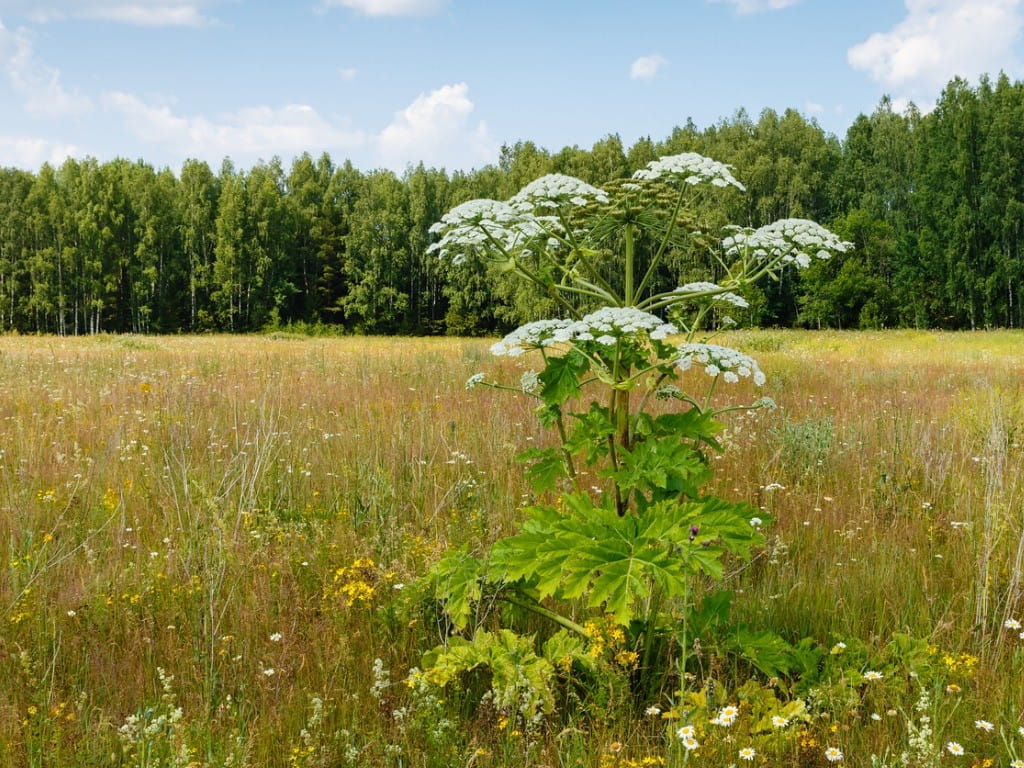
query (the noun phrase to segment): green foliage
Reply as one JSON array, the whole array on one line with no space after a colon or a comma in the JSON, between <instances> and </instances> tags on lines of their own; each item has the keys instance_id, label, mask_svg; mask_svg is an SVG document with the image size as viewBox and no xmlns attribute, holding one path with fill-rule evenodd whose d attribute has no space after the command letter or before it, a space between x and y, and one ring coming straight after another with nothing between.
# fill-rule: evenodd
<instances>
[{"instance_id":1,"label":"green foliage","mask_svg":"<svg viewBox=\"0 0 1024 768\"><path fill-rule=\"evenodd\" d=\"M690 152L654 161L627 184L612 184L605 190L563 175L547 175L527 185L507 202L476 200L455 207L432 230L440 236L433 248L456 264L490 264L544 291L569 317L524 324L491 348L497 354L539 353L544 367L512 387L490 382L480 373L469 381L530 395L542 401L536 412L541 424L557 432L558 446L530 449L518 455L536 492L557 492L556 503L527 506L518 532L494 542L485 565L460 550L441 559L427 580L456 629L466 630L476 602L500 600L551 621L561 629L544 647L566 673L577 665L610 690L627 688L642 700L662 688L670 669L685 673L696 627L715 630L704 640L741 657L766 675L780 676L792 667L792 649L780 637L764 629L727 625L728 596L706 600L696 613L691 605L705 583L724 578L727 561L749 561L762 539L753 507L708 495L703 490L713 475L705 448L722 449L716 438L723 427L710 403L715 386L749 378L759 385L766 381L755 360L738 351L709 343L701 328L714 301L743 307L741 293L766 276L779 278L788 262L803 266L847 245L813 221L787 220L758 230L735 228L720 242L696 229L690 190L694 183L743 190L728 167ZM442 686L480 666L494 670L493 696L508 701L509 664L535 668L538 662L512 611L492 618L513 625L493 635L479 629L470 641L458 635L425 658L429 679ZM645 292L670 251L716 249L725 274L719 285L702 279L658 294ZM708 388L701 399L691 381L686 392L675 385L693 368ZM672 313L675 325L653 314L659 310ZM580 297L601 307L587 314ZM551 696L551 688L535 679L533 686Z\"/></svg>"},{"instance_id":2,"label":"green foliage","mask_svg":"<svg viewBox=\"0 0 1024 768\"><path fill-rule=\"evenodd\" d=\"M747 557L751 547L762 540L738 506L716 500L686 503L663 501L648 506L636 515L620 516L609 502L597 507L588 495L571 494L561 497L567 509L565 513L554 507L530 508L519 534L499 541L492 550L491 567L506 580L520 580L540 598L553 597L565 600L583 598L585 605L611 615L623 626L643 615L642 608L657 589L669 600L686 595L690 578L698 573L720 578L723 572L722 557L727 551Z\"/></svg>"},{"instance_id":3,"label":"green foliage","mask_svg":"<svg viewBox=\"0 0 1024 768\"><path fill-rule=\"evenodd\" d=\"M527 721L533 720L538 714L551 712L554 706L554 697L551 685L554 669L549 660L536 654L533 640L506 629L493 633L478 629L471 640L460 637L450 638L446 644L424 654L422 676L427 683L444 688L477 669L482 669L490 674L490 690L493 704L499 712L521 716Z\"/></svg>"},{"instance_id":4,"label":"green foliage","mask_svg":"<svg viewBox=\"0 0 1024 768\"><path fill-rule=\"evenodd\" d=\"M456 629L462 630L466 628L482 595L482 579L486 565L480 560L467 552L467 546L447 552L431 571L432 596L442 601L445 612Z\"/></svg>"}]
</instances>

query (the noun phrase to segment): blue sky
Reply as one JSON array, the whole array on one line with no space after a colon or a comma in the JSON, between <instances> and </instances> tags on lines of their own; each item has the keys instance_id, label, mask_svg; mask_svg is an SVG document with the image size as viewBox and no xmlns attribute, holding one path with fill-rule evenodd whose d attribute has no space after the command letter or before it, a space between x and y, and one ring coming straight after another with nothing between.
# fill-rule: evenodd
<instances>
[{"instance_id":1,"label":"blue sky","mask_svg":"<svg viewBox=\"0 0 1024 768\"><path fill-rule=\"evenodd\" d=\"M764 108L796 108L841 137L857 113L870 112L884 94L927 110L945 83L956 74L975 84L982 73L1004 71L1018 79L1024 71L1024 0L507 0L299 0L0 0L0 166L37 167L69 156L127 157L178 170L186 157L204 158L216 168L227 155L243 168L276 155L287 163L303 151L351 160L360 168L386 167L401 171L409 162L465 169L496 161L500 145L526 138L554 151L571 144L587 147L609 133L618 133L627 146L641 136L661 139L691 117L701 128L744 108L754 117Z\"/></svg>"}]
</instances>

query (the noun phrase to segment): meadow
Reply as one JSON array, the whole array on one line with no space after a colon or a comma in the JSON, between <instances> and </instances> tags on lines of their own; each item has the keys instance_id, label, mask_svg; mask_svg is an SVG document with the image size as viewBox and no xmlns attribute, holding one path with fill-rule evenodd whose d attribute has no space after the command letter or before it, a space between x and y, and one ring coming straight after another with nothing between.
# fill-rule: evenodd
<instances>
[{"instance_id":1,"label":"meadow","mask_svg":"<svg viewBox=\"0 0 1024 768\"><path fill-rule=\"evenodd\" d=\"M487 340L295 337L3 337L0 350L0 766L620 766L695 765L1012 766L1024 758L1024 336L1016 330L971 333L742 331L726 342L755 356L768 379L760 390L746 380L718 394L724 404L771 396L777 409L728 413L714 483L720 497L751 502L764 511L766 544L749 563L733 563L721 584L698 583L697 591L732 590L734 616L801 645L814 666L771 677L716 649L714 637L654 702L617 689L573 707L562 704L527 731L472 700L468 684L427 693L408 678L424 652L444 641L445 629L432 620L415 585L448 550L465 544L473 552L516 530L521 508L536 496L514 456L549 439L525 400L463 385L477 371L517 379L530 360L491 357ZM698 699L706 709L737 707L736 715L699 728L700 749L681 748L679 708ZM767 700L790 707L786 723L764 728L755 719Z\"/></svg>"}]
</instances>

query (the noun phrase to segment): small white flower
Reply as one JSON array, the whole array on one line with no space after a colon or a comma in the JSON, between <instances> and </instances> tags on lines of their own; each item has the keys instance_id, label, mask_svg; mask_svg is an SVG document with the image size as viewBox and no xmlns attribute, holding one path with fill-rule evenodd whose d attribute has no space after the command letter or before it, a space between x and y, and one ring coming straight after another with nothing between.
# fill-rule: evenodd
<instances>
[{"instance_id":1,"label":"small white flower","mask_svg":"<svg viewBox=\"0 0 1024 768\"><path fill-rule=\"evenodd\" d=\"M465 384L466 389L471 389L477 386L483 382L485 377L485 373L479 372L474 374L468 378Z\"/></svg>"},{"instance_id":2,"label":"small white flower","mask_svg":"<svg viewBox=\"0 0 1024 768\"><path fill-rule=\"evenodd\" d=\"M695 728L691 725L687 725L679 728L676 732L677 736L681 739L692 738L695 734Z\"/></svg>"},{"instance_id":3,"label":"small white flower","mask_svg":"<svg viewBox=\"0 0 1024 768\"><path fill-rule=\"evenodd\" d=\"M720 710L717 717L719 724L725 727L729 727L735 721L738 716L739 712L738 708L732 705L728 705Z\"/></svg>"},{"instance_id":4,"label":"small white flower","mask_svg":"<svg viewBox=\"0 0 1024 768\"><path fill-rule=\"evenodd\" d=\"M949 753L955 756L961 756L964 754L964 750L963 746L959 743L954 741L947 742L946 748Z\"/></svg>"},{"instance_id":5,"label":"small white flower","mask_svg":"<svg viewBox=\"0 0 1024 768\"><path fill-rule=\"evenodd\" d=\"M700 746L698 741L692 736L682 738L682 743L684 747L687 751L691 751L698 748Z\"/></svg>"},{"instance_id":6,"label":"small white flower","mask_svg":"<svg viewBox=\"0 0 1024 768\"><path fill-rule=\"evenodd\" d=\"M262 674L267 677L271 677L276 674L276 670L272 667L262 668Z\"/></svg>"},{"instance_id":7,"label":"small white flower","mask_svg":"<svg viewBox=\"0 0 1024 768\"><path fill-rule=\"evenodd\" d=\"M281 642L283 635L279 632L274 632L269 637L270 641L275 642Z\"/></svg>"},{"instance_id":8,"label":"small white flower","mask_svg":"<svg viewBox=\"0 0 1024 768\"><path fill-rule=\"evenodd\" d=\"M755 758L756 753L755 749L751 747L745 747L739 750L739 758L746 761L751 761Z\"/></svg>"},{"instance_id":9,"label":"small white flower","mask_svg":"<svg viewBox=\"0 0 1024 768\"><path fill-rule=\"evenodd\" d=\"M877 681L883 679L884 675L878 671L872 670L868 670L863 675L864 679L868 681Z\"/></svg>"},{"instance_id":10,"label":"small white flower","mask_svg":"<svg viewBox=\"0 0 1024 768\"><path fill-rule=\"evenodd\" d=\"M1014 618L1008 618L1004 623L1004 628L1012 630L1020 630L1022 626L1020 621Z\"/></svg>"},{"instance_id":11,"label":"small white flower","mask_svg":"<svg viewBox=\"0 0 1024 768\"><path fill-rule=\"evenodd\" d=\"M779 729L787 727L789 724L789 720L781 715L776 715L771 718L772 726L775 728Z\"/></svg>"},{"instance_id":12,"label":"small white flower","mask_svg":"<svg viewBox=\"0 0 1024 768\"><path fill-rule=\"evenodd\" d=\"M661 714L661 709L657 706L650 706L645 710L645 714L649 716L657 716Z\"/></svg>"},{"instance_id":13,"label":"small white flower","mask_svg":"<svg viewBox=\"0 0 1024 768\"><path fill-rule=\"evenodd\" d=\"M843 760L843 753L838 747L828 747L825 751L825 757L830 762L839 762Z\"/></svg>"},{"instance_id":14,"label":"small white flower","mask_svg":"<svg viewBox=\"0 0 1024 768\"><path fill-rule=\"evenodd\" d=\"M758 528L762 526L763 522L761 518L757 517L752 517L749 522L752 527Z\"/></svg>"},{"instance_id":15,"label":"small white flower","mask_svg":"<svg viewBox=\"0 0 1024 768\"><path fill-rule=\"evenodd\" d=\"M975 724L976 729L982 730L986 732L991 732L994 730L994 726L992 723L985 720L976 720L974 724Z\"/></svg>"},{"instance_id":16,"label":"small white flower","mask_svg":"<svg viewBox=\"0 0 1024 768\"><path fill-rule=\"evenodd\" d=\"M881 715L877 713L872 713L870 717L874 721L881 721L882 719Z\"/></svg>"},{"instance_id":17,"label":"small white flower","mask_svg":"<svg viewBox=\"0 0 1024 768\"><path fill-rule=\"evenodd\" d=\"M520 380L520 388L525 392L530 393L534 393L538 391L540 387L540 382L538 372L531 370L523 373Z\"/></svg>"},{"instance_id":18,"label":"small white flower","mask_svg":"<svg viewBox=\"0 0 1024 768\"><path fill-rule=\"evenodd\" d=\"M67 616L73 618L77 615L75 610L68 610L66 613Z\"/></svg>"}]
</instances>

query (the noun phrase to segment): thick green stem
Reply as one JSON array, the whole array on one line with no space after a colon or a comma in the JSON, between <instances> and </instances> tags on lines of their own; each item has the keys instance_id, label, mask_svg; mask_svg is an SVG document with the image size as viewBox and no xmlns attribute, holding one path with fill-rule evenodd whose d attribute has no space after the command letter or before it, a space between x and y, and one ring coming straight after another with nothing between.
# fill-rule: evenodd
<instances>
[{"instance_id":1,"label":"thick green stem","mask_svg":"<svg viewBox=\"0 0 1024 768\"><path fill-rule=\"evenodd\" d=\"M536 602L526 600L504 592L500 597L507 602L530 611L538 615L553 621L563 627L582 636L586 636L585 628L581 625L555 612L545 608Z\"/></svg>"},{"instance_id":2,"label":"thick green stem","mask_svg":"<svg viewBox=\"0 0 1024 768\"><path fill-rule=\"evenodd\" d=\"M635 240L634 225L631 223L627 223L624 228L625 242L625 272L624 305L628 307L634 306L635 301L634 286L634 276Z\"/></svg>"},{"instance_id":3,"label":"thick green stem","mask_svg":"<svg viewBox=\"0 0 1024 768\"><path fill-rule=\"evenodd\" d=\"M568 441L567 433L564 424L561 408L556 408L556 424L561 444L561 449L564 461L575 490L578 494L582 492L572 455L565 446Z\"/></svg>"},{"instance_id":4,"label":"thick green stem","mask_svg":"<svg viewBox=\"0 0 1024 768\"><path fill-rule=\"evenodd\" d=\"M666 230L666 233L658 250L652 259L637 289L637 293L641 294L651 279L666 250L671 239L681 206L685 190L685 185L680 188L680 190Z\"/></svg>"}]
</instances>

